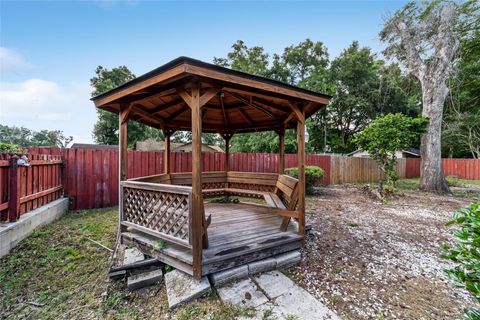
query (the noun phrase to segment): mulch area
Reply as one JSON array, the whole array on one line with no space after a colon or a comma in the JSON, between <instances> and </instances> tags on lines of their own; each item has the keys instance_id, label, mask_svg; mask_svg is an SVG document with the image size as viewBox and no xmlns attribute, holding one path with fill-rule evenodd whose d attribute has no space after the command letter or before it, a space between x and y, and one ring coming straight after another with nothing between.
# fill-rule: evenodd
<instances>
[{"instance_id":1,"label":"mulch area","mask_svg":"<svg viewBox=\"0 0 480 320\"><path fill-rule=\"evenodd\" d=\"M452 228L445 228L445 223L451 218L454 211L467 205L472 199L468 197L443 196L413 191L405 191L403 195L393 196L382 202L367 190L354 186L335 186L321 189L318 196L308 198L307 203L307 223L312 225L312 231L306 243L301 264L291 270L291 277L311 293L343 317L349 319L449 319L460 318L465 307L475 305L475 300L464 290L457 287L448 279L443 270L452 265L440 257L442 243L453 243Z\"/></svg>"}]
</instances>

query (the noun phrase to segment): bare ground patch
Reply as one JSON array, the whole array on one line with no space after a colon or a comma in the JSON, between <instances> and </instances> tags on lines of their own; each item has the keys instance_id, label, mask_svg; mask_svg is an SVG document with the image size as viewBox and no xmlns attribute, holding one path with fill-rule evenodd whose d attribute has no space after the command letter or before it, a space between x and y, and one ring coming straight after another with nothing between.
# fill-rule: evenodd
<instances>
[{"instance_id":1,"label":"bare ground patch","mask_svg":"<svg viewBox=\"0 0 480 320\"><path fill-rule=\"evenodd\" d=\"M457 287L445 276L443 269L451 265L439 257L441 243L454 241L444 224L451 218L453 212L469 203L469 198L433 195L414 191L405 191L404 196L395 196L384 203L373 198L370 194L355 186L336 186L322 189L321 195L307 199L307 223L313 226L311 235L306 242L303 259L300 265L291 270L291 276L305 288L343 317L349 319L382 319L386 318L411 319L449 319L461 317L464 307L471 305L475 302L465 291Z\"/></svg>"}]
</instances>

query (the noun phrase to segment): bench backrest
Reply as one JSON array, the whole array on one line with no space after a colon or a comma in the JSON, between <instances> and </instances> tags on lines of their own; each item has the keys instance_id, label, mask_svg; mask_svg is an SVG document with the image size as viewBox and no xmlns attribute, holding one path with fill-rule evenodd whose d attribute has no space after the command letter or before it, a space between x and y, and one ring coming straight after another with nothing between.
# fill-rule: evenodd
<instances>
[{"instance_id":1,"label":"bench backrest","mask_svg":"<svg viewBox=\"0 0 480 320\"><path fill-rule=\"evenodd\" d=\"M285 174L281 175L278 175L278 178L276 182L276 193L282 201L288 210L295 210L296 206L298 202L298 179L297 179Z\"/></svg>"},{"instance_id":2,"label":"bench backrest","mask_svg":"<svg viewBox=\"0 0 480 320\"><path fill-rule=\"evenodd\" d=\"M274 192L276 184L278 178L278 174L270 173L260 173L244 172L240 172L228 171L227 176L228 188L243 189L268 192Z\"/></svg>"},{"instance_id":3,"label":"bench backrest","mask_svg":"<svg viewBox=\"0 0 480 320\"><path fill-rule=\"evenodd\" d=\"M219 172L206 172L202 173L202 189L219 189L228 188L252 190L275 193L289 210L295 210L298 200L298 193L297 189L298 183L297 179L285 174L281 175L274 173L241 172L231 171L227 172L221 171ZM163 174L137 178L128 180L145 182L171 184L176 185L191 186L192 180L192 175L189 171L188 173L181 173Z\"/></svg>"}]
</instances>

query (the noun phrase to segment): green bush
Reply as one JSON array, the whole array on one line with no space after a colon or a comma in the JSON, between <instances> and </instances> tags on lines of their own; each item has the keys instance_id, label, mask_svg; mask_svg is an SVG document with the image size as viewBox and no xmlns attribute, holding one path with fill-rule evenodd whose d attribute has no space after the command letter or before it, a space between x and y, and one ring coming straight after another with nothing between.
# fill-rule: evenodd
<instances>
[{"instance_id":1,"label":"green bush","mask_svg":"<svg viewBox=\"0 0 480 320\"><path fill-rule=\"evenodd\" d=\"M24 149L19 146L14 144L0 142L0 153L18 153L16 154L24 153Z\"/></svg>"},{"instance_id":2,"label":"green bush","mask_svg":"<svg viewBox=\"0 0 480 320\"><path fill-rule=\"evenodd\" d=\"M320 180L323 176L325 171L321 168L317 166L305 166L305 171L306 189L306 193L310 195L313 194L313 187L319 184ZM293 177L298 178L298 168L295 167L291 168L286 168L285 173Z\"/></svg>"},{"instance_id":3,"label":"green bush","mask_svg":"<svg viewBox=\"0 0 480 320\"><path fill-rule=\"evenodd\" d=\"M456 263L455 267L445 270L448 276L457 283L465 287L480 303L480 199L478 199L468 207L458 210L454 215L453 219L447 223L447 226L454 225L459 227L452 233L456 239L456 245L450 248L446 243L443 247L444 252L442 257ZM472 309L466 309L464 319L480 319L480 314L478 310Z\"/></svg>"}]
</instances>

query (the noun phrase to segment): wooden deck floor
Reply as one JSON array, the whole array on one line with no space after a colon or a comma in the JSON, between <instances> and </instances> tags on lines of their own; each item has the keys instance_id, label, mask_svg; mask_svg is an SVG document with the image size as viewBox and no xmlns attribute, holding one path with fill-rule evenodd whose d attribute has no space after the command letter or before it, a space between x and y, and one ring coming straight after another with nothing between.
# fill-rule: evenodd
<instances>
[{"instance_id":1,"label":"wooden deck floor","mask_svg":"<svg viewBox=\"0 0 480 320\"><path fill-rule=\"evenodd\" d=\"M296 224L292 222L286 232L280 231L282 218L269 213L269 207L241 203L237 204L205 203L205 215L212 215L212 222L208 229L209 247L203 250L202 267L202 274L207 274L241 265L281 253L297 249L301 246L301 237L296 232ZM168 245L160 250L155 249L155 239L147 235L134 232L122 233L122 237L127 244L134 244L145 253L186 272L191 274L192 258L191 251L174 245Z\"/></svg>"}]
</instances>

